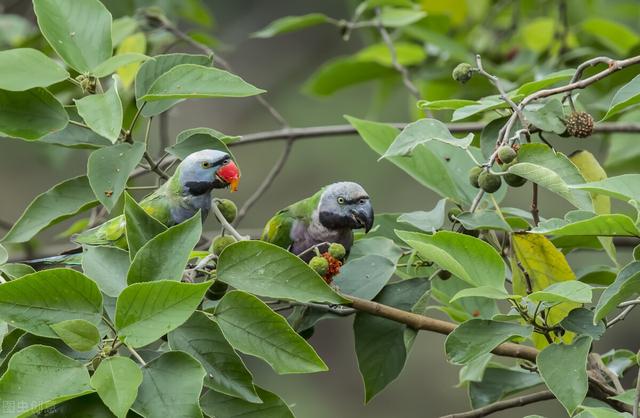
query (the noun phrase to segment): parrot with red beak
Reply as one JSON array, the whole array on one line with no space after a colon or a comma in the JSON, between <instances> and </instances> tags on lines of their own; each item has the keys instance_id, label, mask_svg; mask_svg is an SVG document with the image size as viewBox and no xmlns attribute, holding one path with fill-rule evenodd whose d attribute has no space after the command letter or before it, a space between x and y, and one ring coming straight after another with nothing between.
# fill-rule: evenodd
<instances>
[{"instance_id":1,"label":"parrot with red beak","mask_svg":"<svg viewBox=\"0 0 640 418\"><path fill-rule=\"evenodd\" d=\"M237 190L240 174L238 167L227 153L220 151L207 149L190 154L180 163L171 177L155 191L140 202L140 206L149 214L168 227L182 223L200 211L204 222L211 208L211 192L215 189L229 188L233 192ZM83 232L73 237L74 242L84 245L112 245L127 249L125 215L120 215L96 227Z\"/></svg>"}]
</instances>

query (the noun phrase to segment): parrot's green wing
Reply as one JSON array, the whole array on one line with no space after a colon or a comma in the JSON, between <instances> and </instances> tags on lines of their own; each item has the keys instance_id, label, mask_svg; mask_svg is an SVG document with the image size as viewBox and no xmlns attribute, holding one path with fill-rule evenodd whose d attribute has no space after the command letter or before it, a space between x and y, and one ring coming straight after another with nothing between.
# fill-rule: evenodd
<instances>
[{"instance_id":1,"label":"parrot's green wing","mask_svg":"<svg viewBox=\"0 0 640 418\"><path fill-rule=\"evenodd\" d=\"M103 245L112 245L120 248L127 249L126 230L126 224L124 215L120 215L96 227L83 232L74 236L73 241L79 244L96 246ZM141 201L140 206L150 215L167 226L172 226L173 222L171 220L170 201L163 192L165 188L161 188Z\"/></svg>"},{"instance_id":2,"label":"parrot's green wing","mask_svg":"<svg viewBox=\"0 0 640 418\"><path fill-rule=\"evenodd\" d=\"M279 211L269 220L264 229L262 234L261 239L287 249L292 243L291 230L296 220L301 220L310 223L314 211L318 206L324 188L312 196L293 204L286 208Z\"/></svg>"}]
</instances>

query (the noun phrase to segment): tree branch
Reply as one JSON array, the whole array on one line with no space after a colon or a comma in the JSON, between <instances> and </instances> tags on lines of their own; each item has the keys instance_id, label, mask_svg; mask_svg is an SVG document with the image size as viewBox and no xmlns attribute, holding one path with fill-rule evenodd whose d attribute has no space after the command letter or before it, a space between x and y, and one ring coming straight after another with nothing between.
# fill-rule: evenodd
<instances>
[{"instance_id":1,"label":"tree branch","mask_svg":"<svg viewBox=\"0 0 640 418\"><path fill-rule=\"evenodd\" d=\"M498 402L473 410L461 413L452 414L441 417L442 418L478 418L487 416L499 411L523 406L542 401L554 399L555 397L552 392L546 390L531 394L525 395L519 397Z\"/></svg>"}]
</instances>

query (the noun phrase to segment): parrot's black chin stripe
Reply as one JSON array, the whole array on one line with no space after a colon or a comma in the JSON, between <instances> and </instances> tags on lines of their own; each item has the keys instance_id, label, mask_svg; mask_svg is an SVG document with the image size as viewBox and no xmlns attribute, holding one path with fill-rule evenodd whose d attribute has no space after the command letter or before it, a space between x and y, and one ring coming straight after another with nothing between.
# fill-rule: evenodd
<instances>
[{"instance_id":1,"label":"parrot's black chin stripe","mask_svg":"<svg viewBox=\"0 0 640 418\"><path fill-rule=\"evenodd\" d=\"M217 179L215 183L207 182L202 182L194 181L185 183L185 186L189 194L195 196L199 196L210 192L216 185Z\"/></svg>"}]
</instances>

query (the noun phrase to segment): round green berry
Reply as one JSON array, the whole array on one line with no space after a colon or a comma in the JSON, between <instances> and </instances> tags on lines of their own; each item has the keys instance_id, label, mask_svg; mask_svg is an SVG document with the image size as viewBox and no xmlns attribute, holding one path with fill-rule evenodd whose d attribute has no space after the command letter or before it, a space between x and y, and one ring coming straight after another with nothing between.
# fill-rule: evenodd
<instances>
[{"instance_id":1,"label":"round green berry","mask_svg":"<svg viewBox=\"0 0 640 418\"><path fill-rule=\"evenodd\" d=\"M319 256L314 256L309 262L309 266L320 275L323 276L328 272L329 268L329 264L327 260L323 257Z\"/></svg>"},{"instance_id":2,"label":"round green berry","mask_svg":"<svg viewBox=\"0 0 640 418\"><path fill-rule=\"evenodd\" d=\"M217 236L213 241L211 245L210 250L214 255L219 256L226 247L236 242L234 238L230 236Z\"/></svg>"},{"instance_id":3,"label":"round green berry","mask_svg":"<svg viewBox=\"0 0 640 418\"><path fill-rule=\"evenodd\" d=\"M346 255L346 251L345 247L341 244L337 243L333 243L329 246L328 251L328 253L334 258L340 260L344 259Z\"/></svg>"},{"instance_id":4,"label":"round green berry","mask_svg":"<svg viewBox=\"0 0 640 418\"><path fill-rule=\"evenodd\" d=\"M523 177L510 173L506 173L508 174L504 175L504 180L509 186L514 187L520 187L524 185L527 181L527 179Z\"/></svg>"},{"instance_id":5,"label":"round green berry","mask_svg":"<svg viewBox=\"0 0 640 418\"><path fill-rule=\"evenodd\" d=\"M462 213L462 210L461 209L457 207L454 207L449 210L447 215L449 220L452 222L455 222L456 220L455 218Z\"/></svg>"},{"instance_id":6,"label":"round green berry","mask_svg":"<svg viewBox=\"0 0 640 418\"><path fill-rule=\"evenodd\" d=\"M470 64L466 63L461 63L455 67L452 73L452 77L454 80L464 84L471 79L475 70Z\"/></svg>"},{"instance_id":7,"label":"round green berry","mask_svg":"<svg viewBox=\"0 0 640 418\"><path fill-rule=\"evenodd\" d=\"M226 292L228 288L227 284L220 281L216 280L207 291L206 294L207 299L215 301L222 298Z\"/></svg>"},{"instance_id":8,"label":"round green berry","mask_svg":"<svg viewBox=\"0 0 640 418\"><path fill-rule=\"evenodd\" d=\"M501 185L501 181L500 177L487 171L483 171L479 176L478 181L479 186L483 190L488 193L494 193L499 189Z\"/></svg>"},{"instance_id":9,"label":"round green berry","mask_svg":"<svg viewBox=\"0 0 640 418\"><path fill-rule=\"evenodd\" d=\"M220 211L226 220L231 223L236 219L238 211L237 207L234 202L228 199L217 199L216 202L217 207Z\"/></svg>"},{"instance_id":10,"label":"round green berry","mask_svg":"<svg viewBox=\"0 0 640 418\"><path fill-rule=\"evenodd\" d=\"M505 164L508 164L512 162L516 159L517 155L516 151L512 148L508 146L500 146L497 151L497 155L500 161Z\"/></svg>"},{"instance_id":11,"label":"round green berry","mask_svg":"<svg viewBox=\"0 0 640 418\"><path fill-rule=\"evenodd\" d=\"M479 178L480 174L484 171L482 167L476 166L474 166L469 170L468 175L469 181L472 186L476 188L480 188L479 182Z\"/></svg>"}]
</instances>

